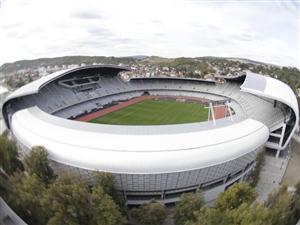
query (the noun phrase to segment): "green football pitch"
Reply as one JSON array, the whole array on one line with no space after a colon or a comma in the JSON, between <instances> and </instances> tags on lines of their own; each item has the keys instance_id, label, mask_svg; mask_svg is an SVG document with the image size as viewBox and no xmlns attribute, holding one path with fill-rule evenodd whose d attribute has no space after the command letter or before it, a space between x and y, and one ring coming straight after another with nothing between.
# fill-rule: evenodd
<instances>
[{"instance_id":1,"label":"green football pitch","mask_svg":"<svg viewBox=\"0 0 300 225\"><path fill-rule=\"evenodd\" d=\"M174 100L159 100L152 99L148 100L145 100L121 109L91 120L90 122L95 123L104 124L127 125L154 125L175 124L188 123L199 122L207 120L208 114L208 109L201 104L196 102L178 102Z\"/></svg>"}]
</instances>

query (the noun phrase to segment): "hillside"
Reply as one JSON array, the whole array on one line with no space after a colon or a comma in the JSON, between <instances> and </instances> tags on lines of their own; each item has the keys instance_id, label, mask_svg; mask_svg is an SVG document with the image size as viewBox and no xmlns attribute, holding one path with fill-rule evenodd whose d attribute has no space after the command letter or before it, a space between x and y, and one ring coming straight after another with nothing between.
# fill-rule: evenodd
<instances>
[{"instance_id":1,"label":"hillside","mask_svg":"<svg viewBox=\"0 0 300 225\"><path fill-rule=\"evenodd\" d=\"M13 63L7 63L3 64L0 68L1 73L5 75L13 73L18 71L19 70L23 70L30 69L35 70L39 68L40 67L45 67L49 66L51 67L58 66L60 67L64 65L81 64L103 63L108 64L120 64L118 63L129 64L133 63L139 59L137 59L133 57L118 57L120 58L114 57L92 56L63 56L65 57L47 58L43 58L31 60L25 60L17 61Z\"/></svg>"},{"instance_id":2,"label":"hillside","mask_svg":"<svg viewBox=\"0 0 300 225\"><path fill-rule=\"evenodd\" d=\"M228 66L245 63L255 65L268 65L270 64L262 63L258 62L247 59L229 58L209 57L185 58L184 57L178 58L167 58L156 56L140 56L118 57L92 56L63 56L65 57L47 58L42 58L31 60L24 60L18 61L11 63L6 63L0 66L0 74L4 75L8 75L17 72L21 70L35 70L41 67L52 67L56 66L61 67L64 65L83 64L89 65L94 63L99 64L123 64L127 65L136 64L148 64L152 65L185 68L188 70L191 69L205 69L209 68L209 63L217 64L215 65L219 66L223 66L227 61Z\"/></svg>"},{"instance_id":3,"label":"hillside","mask_svg":"<svg viewBox=\"0 0 300 225\"><path fill-rule=\"evenodd\" d=\"M156 56L148 56L136 55L138 56L122 57L87 56L68 56L52 58L43 58L31 60L23 60L12 63L5 63L0 68L0 76L12 76L16 74L20 75L24 73L23 71L35 73L39 68L53 68L53 70L57 70L71 66L75 66L97 64L121 64L127 66L139 68L135 71L139 74L143 74L150 71L159 71L166 72L167 75L173 73L176 75L192 77L203 77L209 74L217 74L225 75L248 70L258 73L266 74L279 79L288 84L297 92L300 85L300 71L296 68L286 67L282 67L262 62L253 61L249 59L212 57L211 56L190 58L189 57L173 58L167 58Z\"/></svg>"}]
</instances>

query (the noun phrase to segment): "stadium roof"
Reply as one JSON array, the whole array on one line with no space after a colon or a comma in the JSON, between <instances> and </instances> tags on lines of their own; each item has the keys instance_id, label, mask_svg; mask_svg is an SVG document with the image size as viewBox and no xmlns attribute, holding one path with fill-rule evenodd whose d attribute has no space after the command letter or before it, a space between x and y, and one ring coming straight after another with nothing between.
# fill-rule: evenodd
<instances>
[{"instance_id":1,"label":"stadium roof","mask_svg":"<svg viewBox=\"0 0 300 225\"><path fill-rule=\"evenodd\" d=\"M8 91L9 90L5 87L0 85L0 95L3 94L7 93Z\"/></svg>"},{"instance_id":2,"label":"stadium roof","mask_svg":"<svg viewBox=\"0 0 300 225\"><path fill-rule=\"evenodd\" d=\"M257 74L251 72L247 72L246 78L244 82L241 86L241 90L245 92L251 93L255 95L264 97L279 101L285 104L291 108L294 112L296 119L296 124L293 129L292 134L297 129L297 125L299 121L299 114L298 103L295 95L292 89L286 84L276 79L269 77ZM283 147L285 148L292 136L291 134Z\"/></svg>"},{"instance_id":3,"label":"stadium roof","mask_svg":"<svg viewBox=\"0 0 300 225\"><path fill-rule=\"evenodd\" d=\"M147 134L147 130L149 126L133 126L101 125L68 120L53 116L43 112L38 107L34 107L16 112L13 116L12 123L14 134L24 144L29 148L35 145L43 145L47 149L52 160L78 167L94 170L99 170L118 173L157 173L178 172L183 168L190 170L210 166L232 160L248 153L259 147L267 141L269 134L268 128L263 124L257 121L250 119L228 125L206 130L197 130L186 132L183 125L164 125L164 130L169 129L169 133L165 132L163 134L159 131L162 126L151 126L155 133ZM119 128L127 131L120 134ZM174 129L182 132L170 132ZM144 133L140 133L141 129L145 129ZM107 127L110 127L110 132L107 132Z\"/></svg>"},{"instance_id":4,"label":"stadium roof","mask_svg":"<svg viewBox=\"0 0 300 225\"><path fill-rule=\"evenodd\" d=\"M61 77L65 76L74 72L87 70L90 69L108 69L115 70L115 72L111 74L113 75L117 75L120 71L129 71L130 69L126 67L117 66L113 65L92 65L94 66L89 66L74 68L58 71L48 75L44 76L39 79L32 82L26 85L25 85L13 92L7 97L5 102L7 102L12 99L24 96L38 93L39 89L41 88L50 82L55 80Z\"/></svg>"},{"instance_id":5,"label":"stadium roof","mask_svg":"<svg viewBox=\"0 0 300 225\"><path fill-rule=\"evenodd\" d=\"M291 107L295 112L298 116L299 112L298 111L298 105L296 97L292 89L286 84L276 79L269 77L257 74L251 72L247 72L247 75L245 81L241 86L241 90L247 92L257 95L280 101Z\"/></svg>"},{"instance_id":6,"label":"stadium roof","mask_svg":"<svg viewBox=\"0 0 300 225\"><path fill-rule=\"evenodd\" d=\"M15 112L12 117L11 124L15 136L24 144L30 148L36 145L42 145L46 147L52 160L78 167L94 170L99 170L118 173L157 173L178 172L183 168L191 170L214 165L235 159L252 151L266 142L269 136L269 129L262 123L252 119L248 119L233 123L225 120L216 126L207 123L207 130L198 124L151 126L132 126L102 125L69 120L53 116L44 112L37 107L32 107ZM297 100L291 88L279 80L252 73L247 73L246 78L241 87L242 91L248 92L256 95L280 101L289 106L294 111L296 118L296 124L293 129L295 131L299 117ZM50 82L69 74L83 69L87 69L91 67L84 67L56 72L24 86L11 94L6 100L37 93L39 89ZM128 69L121 67L95 66L99 68L113 68L116 72Z\"/></svg>"}]
</instances>

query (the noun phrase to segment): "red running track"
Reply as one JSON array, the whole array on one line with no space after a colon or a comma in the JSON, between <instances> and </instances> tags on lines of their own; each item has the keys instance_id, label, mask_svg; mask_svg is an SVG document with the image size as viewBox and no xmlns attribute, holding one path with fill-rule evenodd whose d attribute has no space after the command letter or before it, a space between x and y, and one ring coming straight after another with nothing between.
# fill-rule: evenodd
<instances>
[{"instance_id":1,"label":"red running track","mask_svg":"<svg viewBox=\"0 0 300 225\"><path fill-rule=\"evenodd\" d=\"M219 119L229 116L229 112L225 105L216 105L218 106L213 106L214 108L214 116L216 120ZM210 118L212 121L211 115Z\"/></svg>"}]
</instances>

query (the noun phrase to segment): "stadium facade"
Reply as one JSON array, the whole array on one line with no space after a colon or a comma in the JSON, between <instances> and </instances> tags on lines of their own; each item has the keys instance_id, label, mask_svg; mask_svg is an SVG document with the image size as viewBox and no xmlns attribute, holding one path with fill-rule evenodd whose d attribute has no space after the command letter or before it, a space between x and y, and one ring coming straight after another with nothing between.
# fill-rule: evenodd
<instances>
[{"instance_id":1,"label":"stadium facade","mask_svg":"<svg viewBox=\"0 0 300 225\"><path fill-rule=\"evenodd\" d=\"M105 171L113 174L117 189L121 191L130 205L140 204L153 198L167 204L178 201L181 194L185 192L192 192L200 188L204 191L205 201L210 202L221 192L236 182L247 179L254 166L257 153L265 146L275 151L277 156L287 147L293 134L297 128L299 117L297 100L291 88L279 80L252 73L231 77L222 77L222 82L183 78L133 78L128 81L122 80L118 73L129 70L123 67L106 65L98 65L60 71L41 78L16 90L7 97L2 110L6 125L16 140L22 154L27 154L33 146L42 145L48 150L52 165L56 172L65 171L92 181L94 171ZM230 109L230 117L198 123L167 125L137 126L95 124L77 121L76 118L102 109L114 103L131 99L145 94L156 96L183 96L204 99L209 103L222 102Z\"/></svg>"}]
</instances>

